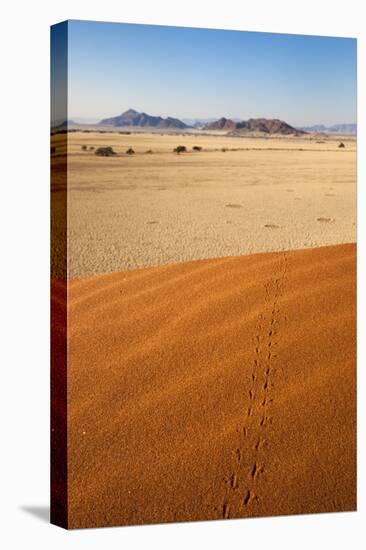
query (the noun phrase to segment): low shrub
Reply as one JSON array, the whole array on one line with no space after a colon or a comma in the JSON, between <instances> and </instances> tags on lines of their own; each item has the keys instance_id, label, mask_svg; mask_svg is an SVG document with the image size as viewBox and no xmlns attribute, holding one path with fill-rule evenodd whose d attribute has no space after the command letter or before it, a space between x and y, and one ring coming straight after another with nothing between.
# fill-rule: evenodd
<instances>
[{"instance_id":1,"label":"low shrub","mask_svg":"<svg viewBox=\"0 0 366 550\"><path fill-rule=\"evenodd\" d=\"M113 150L113 148L109 146L107 147L100 147L95 150L95 154L99 156L111 156L116 154Z\"/></svg>"},{"instance_id":2,"label":"low shrub","mask_svg":"<svg viewBox=\"0 0 366 550\"><path fill-rule=\"evenodd\" d=\"M180 145L181 146L178 146L172 151L178 154L183 153L181 152L186 152L187 150L188 149L184 146Z\"/></svg>"}]
</instances>

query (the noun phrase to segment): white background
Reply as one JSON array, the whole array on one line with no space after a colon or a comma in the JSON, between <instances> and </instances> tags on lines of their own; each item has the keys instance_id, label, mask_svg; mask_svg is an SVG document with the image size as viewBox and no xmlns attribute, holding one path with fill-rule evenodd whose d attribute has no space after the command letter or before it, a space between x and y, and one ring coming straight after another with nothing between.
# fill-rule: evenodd
<instances>
[{"instance_id":1,"label":"white background","mask_svg":"<svg viewBox=\"0 0 366 550\"><path fill-rule=\"evenodd\" d=\"M0 542L4 549L19 548L54 549L63 548L113 549L122 548L210 548L245 547L279 549L361 548L360 533L365 534L365 436L365 376L362 372L365 360L364 329L365 290L359 284L359 422L359 501L357 513L337 514L172 525L90 530L68 532L47 524L49 488L49 160L49 25L67 19L85 19L310 34L357 37L359 72L358 148L359 173L359 281L365 280L364 258L365 210L365 114L366 86L365 25L362 12L363 0L279 0L267 1L199 0L144 0L122 1L78 0L54 2L45 0L15 1L3 3L1 14L1 123L0 127L1 149L0 215L1 231L1 343L0 522Z\"/></svg>"}]
</instances>

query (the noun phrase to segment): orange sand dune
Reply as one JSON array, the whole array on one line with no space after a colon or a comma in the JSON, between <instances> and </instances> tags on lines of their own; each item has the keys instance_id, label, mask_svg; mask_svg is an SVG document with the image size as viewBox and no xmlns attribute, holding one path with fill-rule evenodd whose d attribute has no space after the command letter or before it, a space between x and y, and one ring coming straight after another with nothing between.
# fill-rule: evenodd
<instances>
[{"instance_id":1,"label":"orange sand dune","mask_svg":"<svg viewBox=\"0 0 366 550\"><path fill-rule=\"evenodd\" d=\"M355 459L355 244L304 250L207 260L129 271L70 282L69 286L68 455L69 524L70 528L190 520L352 510L356 509Z\"/></svg>"}]
</instances>

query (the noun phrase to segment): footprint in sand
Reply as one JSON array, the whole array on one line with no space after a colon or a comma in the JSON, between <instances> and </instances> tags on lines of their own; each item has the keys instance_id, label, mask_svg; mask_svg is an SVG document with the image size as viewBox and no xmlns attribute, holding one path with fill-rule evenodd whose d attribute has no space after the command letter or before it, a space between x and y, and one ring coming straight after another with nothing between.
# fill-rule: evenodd
<instances>
[{"instance_id":1,"label":"footprint in sand","mask_svg":"<svg viewBox=\"0 0 366 550\"><path fill-rule=\"evenodd\" d=\"M240 204L233 203L229 203L225 205L226 207L231 208L242 208L242 205Z\"/></svg>"},{"instance_id":2,"label":"footprint in sand","mask_svg":"<svg viewBox=\"0 0 366 550\"><path fill-rule=\"evenodd\" d=\"M276 229L280 228L281 226L274 224L265 224L264 226L265 228Z\"/></svg>"},{"instance_id":3,"label":"footprint in sand","mask_svg":"<svg viewBox=\"0 0 366 550\"><path fill-rule=\"evenodd\" d=\"M160 222L156 221L148 221L145 223L150 224L157 224Z\"/></svg>"},{"instance_id":4,"label":"footprint in sand","mask_svg":"<svg viewBox=\"0 0 366 550\"><path fill-rule=\"evenodd\" d=\"M321 217L317 218L317 221L323 223L332 223L336 220L334 218L324 217Z\"/></svg>"}]
</instances>

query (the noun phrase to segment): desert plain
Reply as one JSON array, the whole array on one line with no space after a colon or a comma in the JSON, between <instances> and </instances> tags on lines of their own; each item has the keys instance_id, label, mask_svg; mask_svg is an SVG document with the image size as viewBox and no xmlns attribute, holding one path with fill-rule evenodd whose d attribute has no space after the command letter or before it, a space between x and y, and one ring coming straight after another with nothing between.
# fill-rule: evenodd
<instances>
[{"instance_id":1,"label":"desert plain","mask_svg":"<svg viewBox=\"0 0 366 550\"><path fill-rule=\"evenodd\" d=\"M53 208L61 210L67 193L68 284L68 524L71 528L354 510L356 506L355 326L356 312L356 140L350 137L230 137L220 134L101 133L93 131L53 135ZM64 283L57 262L53 265L53 307L63 307L58 297ZM66 142L68 183L57 179L57 166L65 160ZM96 147L111 146L116 154L107 158L95 155ZM187 153L172 153L179 144L187 147ZM54 217L54 236L63 231Z\"/></svg>"},{"instance_id":2,"label":"desert plain","mask_svg":"<svg viewBox=\"0 0 366 550\"><path fill-rule=\"evenodd\" d=\"M298 249L356 241L356 140L351 137L322 139L294 137L262 138L231 138L224 135L186 135L147 133L121 134L117 132L68 133L68 187L69 277L75 278L117 271L206 258L283 250ZM112 157L97 157L94 149L110 145L117 154ZM186 146L188 152L177 155L172 150L179 145ZM62 159L63 147L57 147L53 162ZM64 143L66 136L55 134L54 143ZM130 147L136 152L133 156L125 153ZM203 147L201 152L191 151L194 146ZM337 147L342 140L346 148Z\"/></svg>"}]
</instances>

